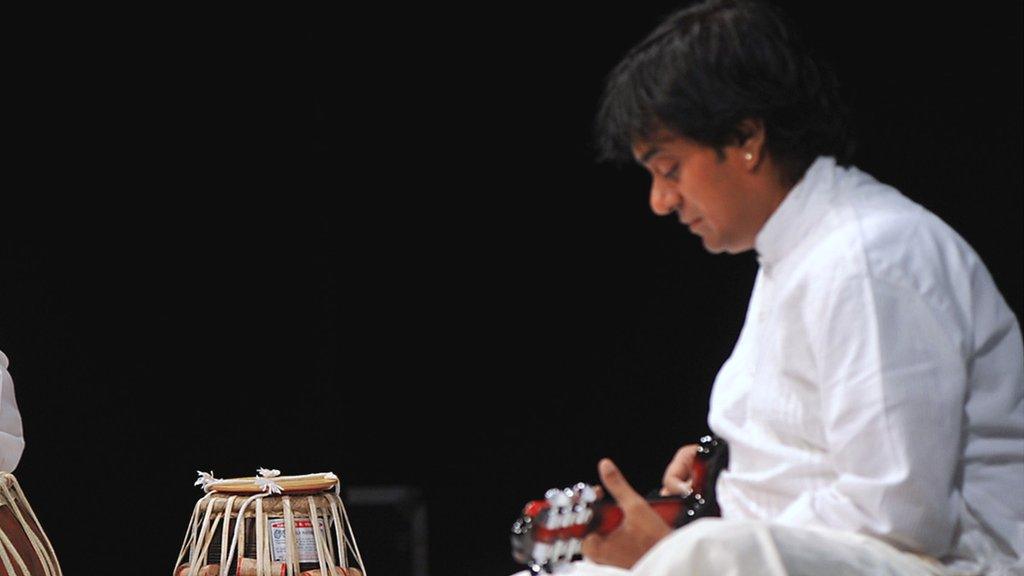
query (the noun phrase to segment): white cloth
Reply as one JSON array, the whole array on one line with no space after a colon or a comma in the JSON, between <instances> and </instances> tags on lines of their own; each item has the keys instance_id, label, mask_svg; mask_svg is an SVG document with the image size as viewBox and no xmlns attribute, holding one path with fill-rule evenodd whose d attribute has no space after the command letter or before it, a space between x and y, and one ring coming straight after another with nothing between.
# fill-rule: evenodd
<instances>
[{"instance_id":1,"label":"white cloth","mask_svg":"<svg viewBox=\"0 0 1024 576\"><path fill-rule=\"evenodd\" d=\"M939 562L901 551L880 540L858 534L819 528L802 528L761 521L703 518L675 531L656 545L630 570L583 561L573 563L556 572L560 576L828 576L834 575L911 576L952 576ZM529 576L529 571L522 571L513 576Z\"/></svg>"},{"instance_id":2,"label":"white cloth","mask_svg":"<svg viewBox=\"0 0 1024 576\"><path fill-rule=\"evenodd\" d=\"M830 576L834 575L909 576L946 576L946 571L940 563L903 552L879 540L858 534L819 528L803 528L759 521L706 518L697 521L663 539L631 571L637 576L695 575L734 576Z\"/></svg>"},{"instance_id":3,"label":"white cloth","mask_svg":"<svg viewBox=\"0 0 1024 576\"><path fill-rule=\"evenodd\" d=\"M13 472L20 460L24 447L23 429L20 413L16 401L13 381L8 371L9 361L4 353L0 351L0 471Z\"/></svg>"},{"instance_id":4,"label":"white cloth","mask_svg":"<svg viewBox=\"0 0 1024 576\"><path fill-rule=\"evenodd\" d=\"M896 191L855 168L840 168L832 157L819 157L759 232L755 247L761 264L740 339L713 385L708 425L730 444L729 469L720 476L716 490L724 519L770 520L793 526L817 526L877 537L905 550L930 555L959 570L1001 574L1024 557L1024 349L1018 324L976 253L946 224Z\"/></svg>"}]
</instances>

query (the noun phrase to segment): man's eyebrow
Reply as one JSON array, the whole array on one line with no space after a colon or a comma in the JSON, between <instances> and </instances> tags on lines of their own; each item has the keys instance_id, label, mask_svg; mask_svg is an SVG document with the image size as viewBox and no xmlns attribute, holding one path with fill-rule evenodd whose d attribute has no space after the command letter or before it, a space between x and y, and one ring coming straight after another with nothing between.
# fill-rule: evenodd
<instances>
[{"instance_id":1,"label":"man's eyebrow","mask_svg":"<svg viewBox=\"0 0 1024 576\"><path fill-rule=\"evenodd\" d=\"M650 159L661 151L657 146L652 146L641 158L637 158L637 162L645 166Z\"/></svg>"}]
</instances>

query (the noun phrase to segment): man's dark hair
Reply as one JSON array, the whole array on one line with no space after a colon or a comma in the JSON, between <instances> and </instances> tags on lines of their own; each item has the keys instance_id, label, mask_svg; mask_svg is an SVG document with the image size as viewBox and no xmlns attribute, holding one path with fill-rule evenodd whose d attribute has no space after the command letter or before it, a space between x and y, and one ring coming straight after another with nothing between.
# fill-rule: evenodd
<instances>
[{"instance_id":1,"label":"man's dark hair","mask_svg":"<svg viewBox=\"0 0 1024 576\"><path fill-rule=\"evenodd\" d=\"M849 110L842 104L834 71L815 57L798 36L795 24L777 8L759 0L709 0L671 13L647 38L631 49L607 77L595 124L595 142L600 160L622 164L633 160L632 147L638 140L648 140L661 128L716 149L720 158L724 158L723 146L746 141L737 124L747 117L764 121L767 153L779 167L785 184L794 185L818 155L833 155L841 165L849 162L855 145L850 132Z\"/></svg>"}]
</instances>

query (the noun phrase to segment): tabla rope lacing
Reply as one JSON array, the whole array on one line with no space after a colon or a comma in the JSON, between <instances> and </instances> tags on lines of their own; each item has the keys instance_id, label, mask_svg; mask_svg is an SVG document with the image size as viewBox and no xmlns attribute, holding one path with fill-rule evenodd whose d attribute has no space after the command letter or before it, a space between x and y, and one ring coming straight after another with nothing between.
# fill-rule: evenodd
<instances>
[{"instance_id":1,"label":"tabla rope lacing","mask_svg":"<svg viewBox=\"0 0 1024 576\"><path fill-rule=\"evenodd\" d=\"M271 479L281 473L276 470L268 470L260 467L259 471L261 478L257 478L255 482L263 492L255 494L244 501L239 510L235 525L235 529L227 558L227 563L220 566L219 576L229 576L228 573L229 566L233 559L238 542L238 538L245 512L249 504L256 500L260 499L273 494L281 494L282 488ZM191 566L189 576L197 576L191 573ZM243 555L240 552L239 557Z\"/></svg>"},{"instance_id":2,"label":"tabla rope lacing","mask_svg":"<svg viewBox=\"0 0 1024 576\"><path fill-rule=\"evenodd\" d=\"M210 499L206 506L206 510L203 515L202 526L198 534L193 535L189 557L189 567L188 576L198 576L200 553L200 549L209 529L211 512L215 503L215 499Z\"/></svg>"},{"instance_id":3,"label":"tabla rope lacing","mask_svg":"<svg viewBox=\"0 0 1024 576\"><path fill-rule=\"evenodd\" d=\"M229 567L234 558L234 555L238 541L239 531L243 529L241 525L243 520L245 511L249 504L268 495L265 493L256 494L246 499L242 504L240 508L236 519L234 532L227 557L227 562L221 565L219 572L219 576L228 576Z\"/></svg>"},{"instance_id":4,"label":"tabla rope lacing","mask_svg":"<svg viewBox=\"0 0 1024 576\"><path fill-rule=\"evenodd\" d=\"M197 521L198 513L204 501L211 497L211 495L207 494L197 502L194 508L194 511L189 523L181 550L175 564L175 573L185 556L186 551L188 548L191 538L194 533L194 528Z\"/></svg>"},{"instance_id":5,"label":"tabla rope lacing","mask_svg":"<svg viewBox=\"0 0 1024 576\"><path fill-rule=\"evenodd\" d=\"M45 558L48 565L49 564L57 576L62 576L62 570L54 550L41 524L38 520L31 505L21 489L18 479L11 474L6 475L11 481L12 487L32 519L38 529L43 541L51 555ZM50 564L51 558L54 564Z\"/></svg>"},{"instance_id":6,"label":"tabla rope lacing","mask_svg":"<svg viewBox=\"0 0 1024 576\"><path fill-rule=\"evenodd\" d=\"M230 496L227 500L224 510L225 518L222 527L222 532L220 542L220 564L226 564L227 547L223 545L228 541L230 533L230 515L233 508L233 503L237 497L235 496Z\"/></svg>"},{"instance_id":7,"label":"tabla rope lacing","mask_svg":"<svg viewBox=\"0 0 1024 576\"><path fill-rule=\"evenodd\" d=\"M12 487L32 519L39 531L43 542L50 553L50 556L46 558L48 565L52 557L54 563L51 567L57 576L62 576L62 571L55 552L41 524L38 520L31 505L21 489L20 484L17 479L12 474L7 474L11 481Z\"/></svg>"},{"instance_id":8,"label":"tabla rope lacing","mask_svg":"<svg viewBox=\"0 0 1024 576\"><path fill-rule=\"evenodd\" d=\"M285 525L285 536L287 550L286 557L287 572L288 576L295 576L298 572L298 555L295 537L295 527L294 516L292 512L290 499L287 495L282 498L282 503Z\"/></svg>"},{"instance_id":9,"label":"tabla rope lacing","mask_svg":"<svg viewBox=\"0 0 1024 576\"><path fill-rule=\"evenodd\" d=\"M209 548L216 534L219 525L222 519L225 520L225 524L229 523L229 519L225 519L223 513L217 513L203 542L202 541L201 551L198 558L203 563L207 562Z\"/></svg>"},{"instance_id":10,"label":"tabla rope lacing","mask_svg":"<svg viewBox=\"0 0 1024 576\"><path fill-rule=\"evenodd\" d=\"M321 534L321 527L319 514L314 500L312 496L307 496L307 505L312 524L312 528L317 555L318 563L321 573L329 575L333 573L333 566L329 568L325 562L324 545L323 538Z\"/></svg>"},{"instance_id":11,"label":"tabla rope lacing","mask_svg":"<svg viewBox=\"0 0 1024 576\"><path fill-rule=\"evenodd\" d=\"M56 576L60 573L52 566L46 553L47 549L25 519L20 510L21 506L10 506L40 560L45 576ZM21 491L16 479L12 475L8 474L12 481L12 485L18 496L18 503L25 506L26 511L42 532L41 526L24 495ZM0 488L11 503L15 501L5 482L0 484ZM54 553L50 547L50 554Z\"/></svg>"},{"instance_id":12,"label":"tabla rope lacing","mask_svg":"<svg viewBox=\"0 0 1024 576\"><path fill-rule=\"evenodd\" d=\"M353 530L348 518L344 503L340 495L340 482L335 483L335 496L341 508L343 521L348 532L346 535L345 540L349 542L355 554L356 559L360 566L362 573L366 576L366 569L356 542ZM329 476L336 480L338 478L331 472ZM339 547L341 538L339 534ZM352 540L347 540L350 535Z\"/></svg>"},{"instance_id":13,"label":"tabla rope lacing","mask_svg":"<svg viewBox=\"0 0 1024 576\"><path fill-rule=\"evenodd\" d=\"M343 502L340 497L340 484L336 489L336 494L341 507L344 522L348 531L348 534L351 538L351 545L364 576L368 575L367 574L358 546L356 542L354 533Z\"/></svg>"},{"instance_id":14,"label":"tabla rope lacing","mask_svg":"<svg viewBox=\"0 0 1024 576\"><path fill-rule=\"evenodd\" d=\"M2 541L0 541L0 560L4 566L7 574L14 574L14 569L11 563L6 550L6 543L7 539L5 535L0 531L0 536L2 536Z\"/></svg>"},{"instance_id":15,"label":"tabla rope lacing","mask_svg":"<svg viewBox=\"0 0 1024 576\"><path fill-rule=\"evenodd\" d=\"M234 532L238 535L238 541L237 548L239 551L239 558L236 563L236 575L241 571L239 569L244 557L244 552L248 545L247 540L247 534L244 527L240 532L238 531ZM256 499L256 506L258 512L261 508L262 499ZM228 564L230 570L230 558L226 556L224 564ZM224 544L230 541L225 540Z\"/></svg>"},{"instance_id":16,"label":"tabla rope lacing","mask_svg":"<svg viewBox=\"0 0 1024 576\"><path fill-rule=\"evenodd\" d=\"M272 574L272 557L270 539L268 535L269 525L269 518L262 505L263 499L257 500L257 513L256 518L258 534L257 539L257 553L262 560L258 561L263 571L259 576L276 576Z\"/></svg>"},{"instance_id":17,"label":"tabla rope lacing","mask_svg":"<svg viewBox=\"0 0 1024 576\"><path fill-rule=\"evenodd\" d=\"M334 541L332 536L331 523L334 519L331 514L329 505L330 501L329 496L326 499L326 504L323 509L324 519L325 522L324 529L325 544L326 552L329 556L332 570L337 566L343 566L340 562L340 556L335 555Z\"/></svg>"},{"instance_id":18,"label":"tabla rope lacing","mask_svg":"<svg viewBox=\"0 0 1024 576\"><path fill-rule=\"evenodd\" d=\"M197 502L193 515L190 521L180 553L175 565L175 572L180 565L184 557L186 549L189 550L189 576L195 576L194 573L196 571L194 557L196 549L196 527L198 519L198 514L204 502L212 498L208 488L210 484L218 481L211 470L210 472L197 471L198 477L194 484L196 486L201 486L207 494Z\"/></svg>"},{"instance_id":19,"label":"tabla rope lacing","mask_svg":"<svg viewBox=\"0 0 1024 576\"><path fill-rule=\"evenodd\" d=\"M261 531L262 537L257 537L256 546L262 550L262 559L260 562L262 566L262 576L279 576L281 572L275 574L273 570L273 553L271 541L273 536L270 532L270 516L265 509L263 498L256 501L257 510L256 515L256 521L259 525Z\"/></svg>"},{"instance_id":20,"label":"tabla rope lacing","mask_svg":"<svg viewBox=\"0 0 1024 576\"><path fill-rule=\"evenodd\" d=\"M342 565L345 568L349 567L347 551L344 535L344 520L338 510L338 504L341 498L335 495L331 498L329 498L334 524L335 533L337 538L337 545Z\"/></svg>"},{"instance_id":21,"label":"tabla rope lacing","mask_svg":"<svg viewBox=\"0 0 1024 576\"><path fill-rule=\"evenodd\" d=\"M9 560L7 550L9 549L11 554L13 554L15 561L21 569L23 576L30 576L28 569L17 550L5 534L0 530L0 540L2 540L2 546L0 546L0 550L3 550L3 554L2 558L8 574L15 575L14 569Z\"/></svg>"}]
</instances>

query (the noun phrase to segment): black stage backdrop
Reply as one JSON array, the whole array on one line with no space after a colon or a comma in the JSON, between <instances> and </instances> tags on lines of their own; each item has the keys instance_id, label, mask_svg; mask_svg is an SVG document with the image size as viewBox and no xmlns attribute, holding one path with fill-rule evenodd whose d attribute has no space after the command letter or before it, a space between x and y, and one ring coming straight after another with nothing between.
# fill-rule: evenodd
<instances>
[{"instance_id":1,"label":"black stage backdrop","mask_svg":"<svg viewBox=\"0 0 1024 576\"><path fill-rule=\"evenodd\" d=\"M596 480L596 461L611 455L640 489L654 488L673 449L702 433L711 381L739 332L756 267L753 255L711 256L676 221L649 213L645 172L594 164L589 131L605 73L672 8L667 2L577 11L547 3L504 8L351 8L350 12L292 17L183 14L52 14L28 19L10 54L9 113L16 123L0 222L0 349L9 354L28 445L16 472L70 574L168 574L199 491L192 486L197 468L225 476L253 474L259 465L294 473L334 470L348 487L403 486L418 490L428 508L430 574L511 573L506 531L522 504L552 486ZM936 212L976 247L1019 318L1022 305L1021 3L1005 2L977 10L937 11L932 4L893 13L891 2L785 3L813 45L835 63L860 134L856 165ZM371 575L414 573L385 566L403 545L410 531L380 512L353 508L356 534L379 535L364 551Z\"/></svg>"}]
</instances>

